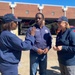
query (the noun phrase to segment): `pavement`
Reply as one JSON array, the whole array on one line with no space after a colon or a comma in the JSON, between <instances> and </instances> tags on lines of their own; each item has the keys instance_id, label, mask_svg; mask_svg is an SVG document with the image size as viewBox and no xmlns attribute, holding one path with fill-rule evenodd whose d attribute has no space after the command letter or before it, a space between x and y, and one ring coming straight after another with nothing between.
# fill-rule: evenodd
<instances>
[{"instance_id":1,"label":"pavement","mask_svg":"<svg viewBox=\"0 0 75 75\"><path fill-rule=\"evenodd\" d=\"M49 52L48 53L47 66L47 75L60 75L60 73L58 61L57 55L56 51L55 51L51 48ZM31 51L23 51L22 53L21 62L20 60L18 71L19 69L19 75L29 75L30 74L29 70L30 64L29 65L30 60L29 62L30 57L29 59L29 52ZM52 38L52 46L56 44L55 43L56 36L52 36L53 40ZM38 67L37 75L39 75L39 69ZM23 37L20 37L20 38L24 40Z\"/></svg>"},{"instance_id":2,"label":"pavement","mask_svg":"<svg viewBox=\"0 0 75 75\"><path fill-rule=\"evenodd\" d=\"M47 75L60 75L60 73L58 61L57 55L56 51L55 51L51 48L49 52L48 53L47 66ZM23 51L22 54L21 61L20 61L18 69L19 73L18 75L29 75L30 73L29 69L30 65L29 62L30 62L29 58L30 60L29 56L29 52L31 51ZM52 46L56 44L55 43L56 36L52 36L53 40L52 38ZM19 36L23 41L25 37L23 36ZM39 69L38 67L37 75L39 75ZM1 75L1 74L0 73L0 75Z\"/></svg>"}]
</instances>

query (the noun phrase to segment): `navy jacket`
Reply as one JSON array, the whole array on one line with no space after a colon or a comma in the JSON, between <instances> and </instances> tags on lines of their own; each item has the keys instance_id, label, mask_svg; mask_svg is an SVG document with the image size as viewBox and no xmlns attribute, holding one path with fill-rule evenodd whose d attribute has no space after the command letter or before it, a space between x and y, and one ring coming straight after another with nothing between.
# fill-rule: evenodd
<instances>
[{"instance_id":1,"label":"navy jacket","mask_svg":"<svg viewBox=\"0 0 75 75\"><path fill-rule=\"evenodd\" d=\"M34 37L30 35L31 36L27 36L25 41L23 41L20 39L14 34L9 31L3 31L0 35L0 63L5 62L12 63L10 64L15 64L19 63L21 56L21 51L23 50L27 50L31 49L33 44L34 44Z\"/></svg>"},{"instance_id":2,"label":"navy jacket","mask_svg":"<svg viewBox=\"0 0 75 75\"><path fill-rule=\"evenodd\" d=\"M46 48L50 49L52 44L52 39L50 31L46 26L44 26L41 28L37 25L35 25L36 28L36 32L34 38L35 36L35 42L32 48L31 52L35 52L36 54L36 51L39 49L37 48L44 49ZM27 33L27 36L28 34L32 28L33 27L30 27Z\"/></svg>"},{"instance_id":3,"label":"navy jacket","mask_svg":"<svg viewBox=\"0 0 75 75\"><path fill-rule=\"evenodd\" d=\"M62 33L61 30L58 34L56 40L56 46L60 46L61 45L62 46L62 50L57 52L58 56L59 63L61 63L61 64L70 66L71 65L75 65L75 29L68 29Z\"/></svg>"}]
</instances>

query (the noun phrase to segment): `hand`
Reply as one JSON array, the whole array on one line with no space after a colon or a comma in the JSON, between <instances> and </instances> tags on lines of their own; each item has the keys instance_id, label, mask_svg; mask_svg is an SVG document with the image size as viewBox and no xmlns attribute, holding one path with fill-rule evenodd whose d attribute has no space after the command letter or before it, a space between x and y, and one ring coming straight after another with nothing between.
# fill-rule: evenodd
<instances>
[{"instance_id":1,"label":"hand","mask_svg":"<svg viewBox=\"0 0 75 75\"><path fill-rule=\"evenodd\" d=\"M58 47L54 46L53 49L56 51L61 51L62 50L62 46L56 46Z\"/></svg>"},{"instance_id":2,"label":"hand","mask_svg":"<svg viewBox=\"0 0 75 75\"><path fill-rule=\"evenodd\" d=\"M44 50L40 49L39 50L38 48L37 53L41 55L42 53L43 55Z\"/></svg>"},{"instance_id":3,"label":"hand","mask_svg":"<svg viewBox=\"0 0 75 75\"><path fill-rule=\"evenodd\" d=\"M46 47L44 50L44 54L47 54L48 53L48 49Z\"/></svg>"},{"instance_id":4,"label":"hand","mask_svg":"<svg viewBox=\"0 0 75 75\"><path fill-rule=\"evenodd\" d=\"M32 29L30 33L33 37L34 36L36 31L36 28L34 27L32 27Z\"/></svg>"},{"instance_id":5,"label":"hand","mask_svg":"<svg viewBox=\"0 0 75 75\"><path fill-rule=\"evenodd\" d=\"M57 51L57 47L55 46L53 46L53 49Z\"/></svg>"},{"instance_id":6,"label":"hand","mask_svg":"<svg viewBox=\"0 0 75 75\"><path fill-rule=\"evenodd\" d=\"M62 46L57 46L58 50L61 51L62 50Z\"/></svg>"}]
</instances>

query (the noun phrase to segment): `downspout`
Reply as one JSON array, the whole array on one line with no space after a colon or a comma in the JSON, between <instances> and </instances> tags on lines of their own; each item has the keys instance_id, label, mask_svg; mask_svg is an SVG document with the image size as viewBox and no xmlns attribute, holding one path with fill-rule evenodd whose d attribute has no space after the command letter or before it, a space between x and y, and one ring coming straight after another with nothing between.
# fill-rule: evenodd
<instances>
[{"instance_id":1,"label":"downspout","mask_svg":"<svg viewBox=\"0 0 75 75\"><path fill-rule=\"evenodd\" d=\"M42 11L44 7L42 4L42 6L38 5L39 12L42 13Z\"/></svg>"},{"instance_id":2,"label":"downspout","mask_svg":"<svg viewBox=\"0 0 75 75\"><path fill-rule=\"evenodd\" d=\"M61 8L63 9L64 15L66 18L66 12L68 8L67 7L63 8L65 7Z\"/></svg>"},{"instance_id":3,"label":"downspout","mask_svg":"<svg viewBox=\"0 0 75 75\"><path fill-rule=\"evenodd\" d=\"M14 4L9 3L11 4L9 4L11 9L11 13L14 14L14 10L16 5L16 3Z\"/></svg>"}]
</instances>

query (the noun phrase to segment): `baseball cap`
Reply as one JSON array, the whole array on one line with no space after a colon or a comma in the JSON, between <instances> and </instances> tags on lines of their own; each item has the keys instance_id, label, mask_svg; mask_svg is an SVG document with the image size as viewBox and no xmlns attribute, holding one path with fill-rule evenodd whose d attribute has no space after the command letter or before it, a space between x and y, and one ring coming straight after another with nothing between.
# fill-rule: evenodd
<instances>
[{"instance_id":1,"label":"baseball cap","mask_svg":"<svg viewBox=\"0 0 75 75\"><path fill-rule=\"evenodd\" d=\"M4 23L7 23L12 21L19 22L21 21L21 19L17 19L13 14L9 13L10 14L5 14L2 19Z\"/></svg>"},{"instance_id":2,"label":"baseball cap","mask_svg":"<svg viewBox=\"0 0 75 75\"><path fill-rule=\"evenodd\" d=\"M63 16L62 16L58 18L57 22L65 21L68 22L68 21L67 17Z\"/></svg>"}]
</instances>

